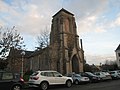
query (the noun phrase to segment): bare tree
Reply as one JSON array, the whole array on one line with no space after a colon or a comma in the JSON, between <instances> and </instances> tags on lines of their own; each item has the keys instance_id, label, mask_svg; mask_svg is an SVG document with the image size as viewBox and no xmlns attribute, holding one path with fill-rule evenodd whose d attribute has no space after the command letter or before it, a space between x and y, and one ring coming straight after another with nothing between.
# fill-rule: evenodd
<instances>
[{"instance_id":1,"label":"bare tree","mask_svg":"<svg viewBox=\"0 0 120 90\"><path fill-rule=\"evenodd\" d=\"M8 62L8 60L4 60L0 58L0 70L5 70L3 69L7 68Z\"/></svg>"},{"instance_id":2,"label":"bare tree","mask_svg":"<svg viewBox=\"0 0 120 90\"><path fill-rule=\"evenodd\" d=\"M9 51L11 47L18 49L23 49L21 48L25 47L23 39L24 38L20 36L20 35L15 28L15 26L11 27L13 28L2 28L1 26L0 31L0 55L2 58L6 58L6 56Z\"/></svg>"},{"instance_id":3,"label":"bare tree","mask_svg":"<svg viewBox=\"0 0 120 90\"><path fill-rule=\"evenodd\" d=\"M43 29L38 37L37 35L37 42L39 47L37 47L41 49L46 47L50 44L49 43L50 38L49 40L50 36L48 29L46 28L44 31Z\"/></svg>"},{"instance_id":4,"label":"bare tree","mask_svg":"<svg viewBox=\"0 0 120 90\"><path fill-rule=\"evenodd\" d=\"M116 64L116 60L105 60L105 64L108 65L112 65Z\"/></svg>"},{"instance_id":5,"label":"bare tree","mask_svg":"<svg viewBox=\"0 0 120 90\"><path fill-rule=\"evenodd\" d=\"M116 61L117 60L107 60L106 59L105 64L102 65L102 69L105 70L117 70L118 68Z\"/></svg>"},{"instance_id":6,"label":"bare tree","mask_svg":"<svg viewBox=\"0 0 120 90\"><path fill-rule=\"evenodd\" d=\"M106 65L110 65L110 61L109 60L105 60L105 63Z\"/></svg>"}]
</instances>

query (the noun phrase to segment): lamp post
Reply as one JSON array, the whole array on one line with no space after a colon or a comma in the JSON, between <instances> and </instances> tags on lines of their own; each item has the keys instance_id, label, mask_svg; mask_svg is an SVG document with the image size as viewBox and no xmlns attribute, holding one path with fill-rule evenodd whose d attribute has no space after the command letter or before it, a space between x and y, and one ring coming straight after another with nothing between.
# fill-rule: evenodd
<instances>
[{"instance_id":1,"label":"lamp post","mask_svg":"<svg viewBox=\"0 0 120 90\"><path fill-rule=\"evenodd\" d=\"M23 68L24 59L25 51L22 51L21 53L22 57L22 61L21 64L22 62L21 73L22 78L23 76L23 72L24 66Z\"/></svg>"}]
</instances>

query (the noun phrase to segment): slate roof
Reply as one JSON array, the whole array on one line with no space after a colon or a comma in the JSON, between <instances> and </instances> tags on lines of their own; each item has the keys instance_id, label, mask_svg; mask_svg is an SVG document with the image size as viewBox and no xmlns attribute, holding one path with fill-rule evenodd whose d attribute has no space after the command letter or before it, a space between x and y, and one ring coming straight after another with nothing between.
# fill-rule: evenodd
<instances>
[{"instance_id":1,"label":"slate roof","mask_svg":"<svg viewBox=\"0 0 120 90\"><path fill-rule=\"evenodd\" d=\"M30 56L30 57L38 55L42 53L47 49L50 49L47 47L45 48L44 48L40 50L35 50Z\"/></svg>"},{"instance_id":2,"label":"slate roof","mask_svg":"<svg viewBox=\"0 0 120 90\"><path fill-rule=\"evenodd\" d=\"M30 51L24 51L25 53L24 57L28 58L31 57L38 55L42 53L47 49L50 49L47 47L45 48L40 50ZM22 56L21 52L22 54L22 50L14 49L12 47L9 53L9 56L7 57L14 57L21 58Z\"/></svg>"},{"instance_id":3,"label":"slate roof","mask_svg":"<svg viewBox=\"0 0 120 90\"><path fill-rule=\"evenodd\" d=\"M115 51L120 50L120 43L119 45Z\"/></svg>"},{"instance_id":4,"label":"slate roof","mask_svg":"<svg viewBox=\"0 0 120 90\"><path fill-rule=\"evenodd\" d=\"M21 55L22 51L23 50L12 49L12 47L9 53L9 57L13 57L11 56L16 57L22 57L22 53ZM34 52L32 51L24 51L25 53L24 57L28 57Z\"/></svg>"},{"instance_id":5,"label":"slate roof","mask_svg":"<svg viewBox=\"0 0 120 90\"><path fill-rule=\"evenodd\" d=\"M61 12L64 12L69 14L73 16L75 15L73 14L72 13L68 11L63 8L61 10L56 13L53 17L54 17Z\"/></svg>"}]
</instances>

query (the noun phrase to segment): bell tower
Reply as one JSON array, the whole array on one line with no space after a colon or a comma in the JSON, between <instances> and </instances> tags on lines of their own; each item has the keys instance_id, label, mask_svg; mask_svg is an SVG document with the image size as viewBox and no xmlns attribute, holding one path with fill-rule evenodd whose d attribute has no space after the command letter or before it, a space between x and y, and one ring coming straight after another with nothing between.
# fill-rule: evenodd
<instances>
[{"instance_id":1,"label":"bell tower","mask_svg":"<svg viewBox=\"0 0 120 90\"><path fill-rule=\"evenodd\" d=\"M50 37L50 44L51 50L50 54L51 58L51 69L56 70L64 74L67 73L74 72L79 73L77 72L81 72L83 71L83 67L84 53L83 48L80 48L79 45L79 36L77 34L76 28L77 30L75 19L74 14L73 14L66 10L62 8L61 10L56 13L53 17L52 21Z\"/></svg>"}]
</instances>

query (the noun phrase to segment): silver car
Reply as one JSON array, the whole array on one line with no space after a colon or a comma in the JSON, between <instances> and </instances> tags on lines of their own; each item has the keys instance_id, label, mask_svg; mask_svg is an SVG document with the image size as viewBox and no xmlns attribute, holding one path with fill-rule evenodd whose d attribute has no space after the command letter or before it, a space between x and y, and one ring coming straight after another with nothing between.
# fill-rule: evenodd
<instances>
[{"instance_id":1,"label":"silver car","mask_svg":"<svg viewBox=\"0 0 120 90\"><path fill-rule=\"evenodd\" d=\"M120 79L120 75L119 71L109 71L110 75L111 75L112 79Z\"/></svg>"},{"instance_id":2,"label":"silver car","mask_svg":"<svg viewBox=\"0 0 120 90\"><path fill-rule=\"evenodd\" d=\"M95 72L94 74L98 76L98 78L99 76L101 81L108 80L112 79L110 74L106 72Z\"/></svg>"},{"instance_id":3,"label":"silver car","mask_svg":"<svg viewBox=\"0 0 120 90\"><path fill-rule=\"evenodd\" d=\"M91 82L90 81L88 77L84 77L79 74L71 73L66 75L69 77L72 77L73 81L74 84L78 85L79 84Z\"/></svg>"}]
</instances>

